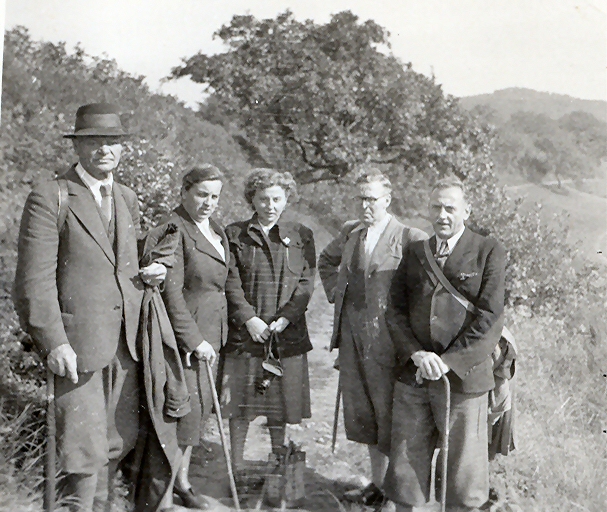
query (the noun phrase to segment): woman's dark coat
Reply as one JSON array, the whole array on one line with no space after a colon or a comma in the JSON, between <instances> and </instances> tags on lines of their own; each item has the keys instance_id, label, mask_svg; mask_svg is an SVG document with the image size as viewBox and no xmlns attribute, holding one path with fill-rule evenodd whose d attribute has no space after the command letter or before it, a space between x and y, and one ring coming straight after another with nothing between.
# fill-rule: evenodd
<instances>
[{"instance_id":1,"label":"woman's dark coat","mask_svg":"<svg viewBox=\"0 0 607 512\"><path fill-rule=\"evenodd\" d=\"M163 296L179 348L183 353L192 352L205 340L218 352L227 339L227 306L225 289L230 255L227 239L223 229L210 218L210 227L222 237L226 261L222 259L217 251L200 231L183 207L178 206L167 221L177 225L181 236L175 255L175 264L168 271L164 286Z\"/></svg>"},{"instance_id":2,"label":"woman's dark coat","mask_svg":"<svg viewBox=\"0 0 607 512\"><path fill-rule=\"evenodd\" d=\"M244 323L257 315L268 324L282 316L291 322L281 334L278 349L281 357L290 357L303 354L312 349L305 317L305 312L313 292L316 263L315 245L312 230L298 223L280 220L272 229L267 237L263 234L255 216L251 219L229 225L226 229L231 254L230 271L226 285L226 291L229 307L230 330L225 352L246 351L258 357L263 357L263 344L253 342Z\"/></svg>"}]
</instances>

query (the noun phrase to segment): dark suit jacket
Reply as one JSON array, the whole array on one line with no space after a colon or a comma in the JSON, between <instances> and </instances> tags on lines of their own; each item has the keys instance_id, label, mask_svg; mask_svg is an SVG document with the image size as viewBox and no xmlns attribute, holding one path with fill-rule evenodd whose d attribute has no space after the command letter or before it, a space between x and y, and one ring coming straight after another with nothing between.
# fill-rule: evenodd
<instances>
[{"instance_id":1,"label":"dark suit jacket","mask_svg":"<svg viewBox=\"0 0 607 512\"><path fill-rule=\"evenodd\" d=\"M414 242L409 245L394 278L391 290L391 301L388 313L390 330L398 359L398 380L414 385L416 368L411 359L411 355L418 350L437 352L451 369L449 374L454 392L477 393L491 390L494 386L491 355L500 337L503 324L505 259L505 251L497 240L479 235L466 228L461 238L446 261L443 272L452 285L481 311L477 314L468 313L440 284L435 285L422 265L425 258L423 242ZM436 240L434 235L430 241L431 250L435 251Z\"/></svg>"},{"instance_id":2,"label":"dark suit jacket","mask_svg":"<svg viewBox=\"0 0 607 512\"><path fill-rule=\"evenodd\" d=\"M385 315L392 278L401 260L404 248L412 241L427 239L426 233L418 229L405 226L393 216L379 239L370 259L365 276L365 304L366 325L373 326L374 349L373 354L375 359L387 366L394 366L394 355L391 339L385 320ZM318 270L329 302L335 304L334 314L333 332L330 349L339 348L341 313L348 283L353 253L364 225L358 219L345 223L340 233L322 252L318 261Z\"/></svg>"},{"instance_id":3,"label":"dark suit jacket","mask_svg":"<svg viewBox=\"0 0 607 512\"><path fill-rule=\"evenodd\" d=\"M137 361L136 339L143 288L138 272L137 234L139 229L139 210L135 192L115 182L113 187L116 239L115 251L110 242L91 192L72 168L61 178L67 180L69 196L69 207L64 225L59 235L57 226L58 208L58 185L56 181L43 182L34 188L26 201L20 227L16 276L14 287L14 303L23 328L31 335L44 356L61 344L69 343L76 353L79 372L95 371L108 365L116 353L123 326L131 356Z\"/></svg>"},{"instance_id":4,"label":"dark suit jacket","mask_svg":"<svg viewBox=\"0 0 607 512\"><path fill-rule=\"evenodd\" d=\"M214 247L200 231L183 207L179 206L166 221L178 225L180 235L179 244L175 252L175 265L168 270L162 294L180 350L184 352L193 352L205 339L217 352L227 339L227 306L225 290L230 254L227 239L223 229L210 218L210 227L221 236L226 258L225 262Z\"/></svg>"}]
</instances>

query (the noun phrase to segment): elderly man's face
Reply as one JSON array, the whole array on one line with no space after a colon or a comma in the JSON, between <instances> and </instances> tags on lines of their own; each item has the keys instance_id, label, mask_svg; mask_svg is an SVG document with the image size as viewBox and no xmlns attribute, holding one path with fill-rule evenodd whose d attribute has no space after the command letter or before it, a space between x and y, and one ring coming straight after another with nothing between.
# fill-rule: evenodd
<instances>
[{"instance_id":1,"label":"elderly man's face","mask_svg":"<svg viewBox=\"0 0 607 512\"><path fill-rule=\"evenodd\" d=\"M74 148L84 169L95 178L101 180L105 179L118 165L120 160L122 149L121 139L116 137L100 137L93 136L73 139Z\"/></svg>"},{"instance_id":2,"label":"elderly man's face","mask_svg":"<svg viewBox=\"0 0 607 512\"><path fill-rule=\"evenodd\" d=\"M464 196L462 189L458 187L450 187L448 188L435 190L431 195L429 203L429 211L434 230L438 238L445 239L449 239L457 233L463 228L465 220L469 219L470 211L470 207Z\"/></svg>"},{"instance_id":3,"label":"elderly man's face","mask_svg":"<svg viewBox=\"0 0 607 512\"><path fill-rule=\"evenodd\" d=\"M379 222L384 218L387 213L387 209L391 201L391 193L379 182L363 183L359 187L358 199L359 218L365 225L370 226Z\"/></svg>"}]
</instances>

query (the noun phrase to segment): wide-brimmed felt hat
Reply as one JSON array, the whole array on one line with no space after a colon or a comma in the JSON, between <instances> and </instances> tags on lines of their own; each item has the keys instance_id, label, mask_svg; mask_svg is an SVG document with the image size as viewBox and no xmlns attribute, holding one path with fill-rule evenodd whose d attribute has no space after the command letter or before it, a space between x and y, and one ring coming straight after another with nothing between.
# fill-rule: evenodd
<instances>
[{"instance_id":1,"label":"wide-brimmed felt hat","mask_svg":"<svg viewBox=\"0 0 607 512\"><path fill-rule=\"evenodd\" d=\"M116 105L108 103L93 103L79 107L76 114L74 133L64 135L64 138L97 137L123 137L131 135L124 130L121 122L119 109Z\"/></svg>"}]
</instances>

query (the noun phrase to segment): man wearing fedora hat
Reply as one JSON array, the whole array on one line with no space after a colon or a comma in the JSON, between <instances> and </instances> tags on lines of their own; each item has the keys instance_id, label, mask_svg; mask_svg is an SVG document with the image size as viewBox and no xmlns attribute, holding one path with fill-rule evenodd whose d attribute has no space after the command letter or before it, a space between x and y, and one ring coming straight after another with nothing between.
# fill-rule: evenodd
<instances>
[{"instance_id":1,"label":"man wearing fedora hat","mask_svg":"<svg viewBox=\"0 0 607 512\"><path fill-rule=\"evenodd\" d=\"M132 190L114 181L113 174L120 161L123 139L128 135L123 128L117 107L106 102L81 106L77 112L74 132L64 136L72 140L79 161L59 178L38 184L30 193L25 205L20 227L14 297L15 306L23 327L31 336L54 375L57 440L60 468L65 475L65 495L73 497L77 511L107 510L109 488L118 464L134 446L138 434L139 382L139 357L135 345L144 281L153 285L163 280L166 269L158 263L139 271L137 245L139 214L137 197Z\"/></svg>"}]
</instances>

